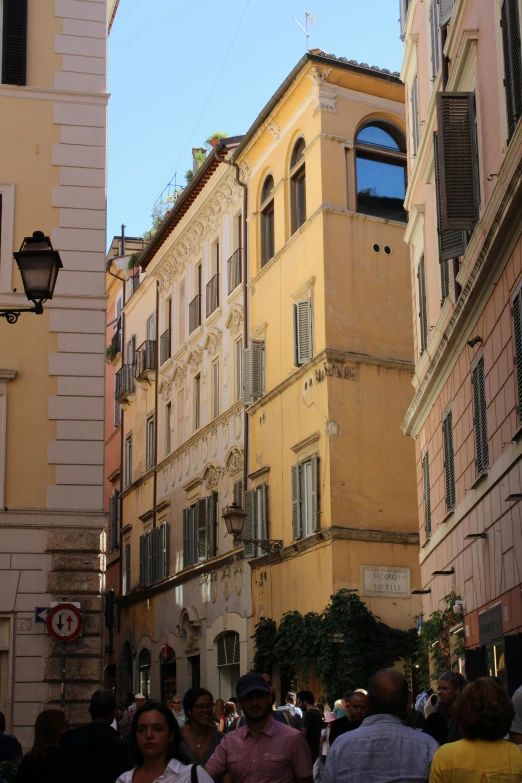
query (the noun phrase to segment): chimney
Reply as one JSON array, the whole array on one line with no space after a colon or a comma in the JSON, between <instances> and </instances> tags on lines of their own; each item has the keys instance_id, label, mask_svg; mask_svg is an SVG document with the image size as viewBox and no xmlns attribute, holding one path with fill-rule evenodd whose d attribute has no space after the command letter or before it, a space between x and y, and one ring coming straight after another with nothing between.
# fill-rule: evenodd
<instances>
[{"instance_id":1,"label":"chimney","mask_svg":"<svg viewBox=\"0 0 522 783\"><path fill-rule=\"evenodd\" d=\"M202 163L198 161L196 157L197 153L202 153L203 156L206 157L206 150L203 148L192 148L193 171L193 174L197 174L196 173L199 168L201 164Z\"/></svg>"}]
</instances>

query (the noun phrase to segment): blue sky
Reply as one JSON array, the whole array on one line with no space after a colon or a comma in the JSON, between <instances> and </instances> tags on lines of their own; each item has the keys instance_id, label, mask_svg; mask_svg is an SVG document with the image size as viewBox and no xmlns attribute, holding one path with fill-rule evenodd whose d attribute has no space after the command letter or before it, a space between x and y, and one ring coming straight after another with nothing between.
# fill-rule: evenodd
<instances>
[{"instance_id":1,"label":"blue sky","mask_svg":"<svg viewBox=\"0 0 522 783\"><path fill-rule=\"evenodd\" d=\"M137 236L150 227L152 205L176 171L178 183L184 184L184 172L191 166L191 146L201 146L212 132L219 130L233 136L246 132L270 97L299 60L306 48L304 34L291 18L295 16L303 23L306 9L313 14L319 26L311 29L310 48L320 47L329 53L399 71L402 59L402 44L399 37L399 0L310 0L310 5L300 5L297 0L231 0L227 3L202 0L196 4L171 0L121 0L109 41L109 142L108 241L126 224L127 236Z\"/></svg>"}]
</instances>

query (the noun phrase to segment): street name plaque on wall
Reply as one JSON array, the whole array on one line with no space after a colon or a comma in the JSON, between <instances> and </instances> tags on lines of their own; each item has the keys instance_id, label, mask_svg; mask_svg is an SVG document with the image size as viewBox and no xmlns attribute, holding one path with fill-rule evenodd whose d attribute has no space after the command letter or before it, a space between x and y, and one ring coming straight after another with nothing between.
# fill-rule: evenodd
<instances>
[{"instance_id":1,"label":"street name plaque on wall","mask_svg":"<svg viewBox=\"0 0 522 783\"><path fill-rule=\"evenodd\" d=\"M405 567L381 566L373 566L361 565L361 572L362 594L365 596L370 596L409 597L411 593L410 582L410 569Z\"/></svg>"}]
</instances>

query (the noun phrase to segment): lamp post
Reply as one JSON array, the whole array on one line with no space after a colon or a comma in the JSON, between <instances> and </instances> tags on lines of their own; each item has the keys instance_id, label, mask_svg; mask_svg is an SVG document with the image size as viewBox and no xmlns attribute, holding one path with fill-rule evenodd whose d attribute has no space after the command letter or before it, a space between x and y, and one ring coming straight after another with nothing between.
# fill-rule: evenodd
<instances>
[{"instance_id":1,"label":"lamp post","mask_svg":"<svg viewBox=\"0 0 522 783\"><path fill-rule=\"evenodd\" d=\"M25 237L19 251L13 253L21 275L25 293L28 300L34 303L34 308L14 308L0 309L0 317L4 317L10 324L16 323L21 313L30 312L37 314L43 314L43 302L52 299L59 269L63 266L58 252L53 249L50 239L40 231L35 231L31 237Z\"/></svg>"},{"instance_id":2,"label":"lamp post","mask_svg":"<svg viewBox=\"0 0 522 783\"><path fill-rule=\"evenodd\" d=\"M243 509L236 503L234 502L222 510L222 517L225 522L228 532L233 536L235 544L251 544L261 549L263 554L267 554L277 552L283 548L283 540L253 539L246 539L242 537L245 519L247 515Z\"/></svg>"}]
</instances>

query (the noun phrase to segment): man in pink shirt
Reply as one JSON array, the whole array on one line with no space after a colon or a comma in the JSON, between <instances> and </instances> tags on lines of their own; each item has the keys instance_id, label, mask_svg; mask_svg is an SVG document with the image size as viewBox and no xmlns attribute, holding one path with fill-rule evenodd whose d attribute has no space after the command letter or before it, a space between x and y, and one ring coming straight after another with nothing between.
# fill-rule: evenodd
<instances>
[{"instance_id":1,"label":"man in pink shirt","mask_svg":"<svg viewBox=\"0 0 522 783\"><path fill-rule=\"evenodd\" d=\"M270 689L262 675L256 672L252 672L241 677L237 685L237 695L246 718L246 725L226 734L205 767L208 774L214 779L229 773L232 783L296 783L312 783L312 762L309 748L303 735L286 724L275 721L271 714Z\"/></svg>"}]
</instances>

